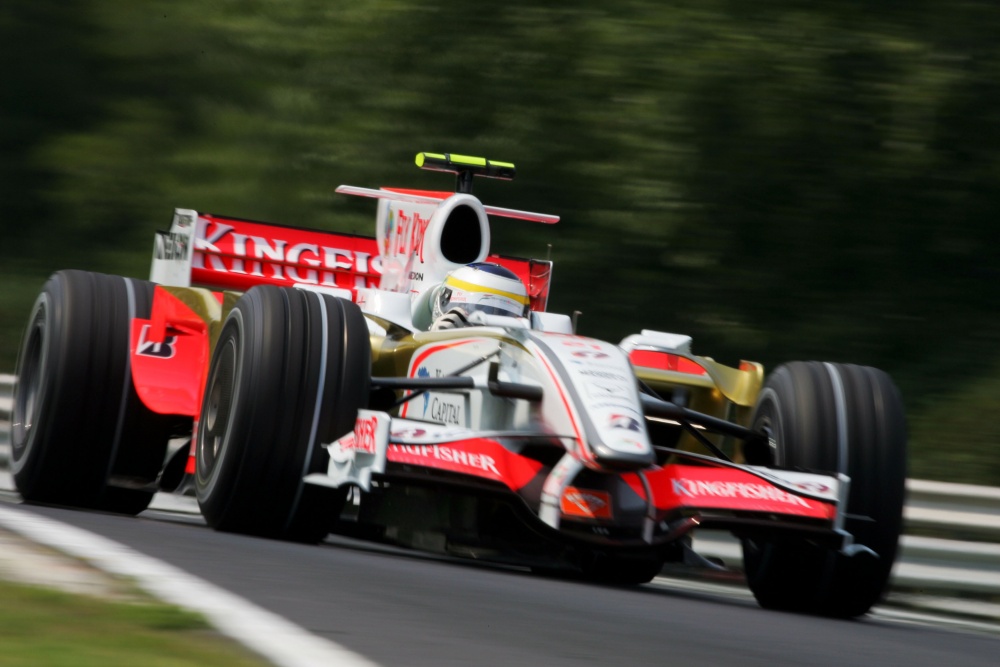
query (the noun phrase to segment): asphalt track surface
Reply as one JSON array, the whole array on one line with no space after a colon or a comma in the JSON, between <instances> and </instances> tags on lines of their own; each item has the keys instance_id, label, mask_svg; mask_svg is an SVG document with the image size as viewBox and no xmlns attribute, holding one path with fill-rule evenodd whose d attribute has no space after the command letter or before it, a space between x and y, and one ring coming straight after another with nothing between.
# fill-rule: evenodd
<instances>
[{"instance_id":1,"label":"asphalt track surface","mask_svg":"<svg viewBox=\"0 0 1000 667\"><path fill-rule=\"evenodd\" d=\"M990 666L1000 665L1000 637L941 628L925 621L916 623L877 614L860 621L841 621L760 610L741 589L701 587L661 579L644 587L623 589L538 577L521 570L422 555L418 553L333 539L320 546L306 546L213 532L192 514L150 511L135 519L47 507L4 506L49 517L108 538L200 577L372 661L383 665L446 666L535 665L580 667L586 665L721 665L746 667L783 665Z\"/></svg>"}]
</instances>

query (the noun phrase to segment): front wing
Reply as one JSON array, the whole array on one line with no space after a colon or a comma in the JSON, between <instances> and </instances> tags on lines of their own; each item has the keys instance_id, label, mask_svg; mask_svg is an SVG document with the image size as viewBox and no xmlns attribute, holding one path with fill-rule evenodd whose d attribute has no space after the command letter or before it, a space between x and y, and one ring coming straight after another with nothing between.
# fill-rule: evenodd
<instances>
[{"instance_id":1,"label":"front wing","mask_svg":"<svg viewBox=\"0 0 1000 667\"><path fill-rule=\"evenodd\" d=\"M840 498L845 497L847 480L817 474L752 467L694 455L691 460L622 473L592 470L570 453L576 449L564 445L566 437L543 433L507 432L478 432L464 428L393 417L383 412L361 411L355 432L325 446L331 457L327 473L315 473L306 477L308 483L334 487L352 483L368 491L371 479L411 481L477 489L487 493L515 494L541 523L565 535L590 542L634 547L669 543L697 526L723 527L735 530L785 530L838 540Z\"/></svg>"}]
</instances>

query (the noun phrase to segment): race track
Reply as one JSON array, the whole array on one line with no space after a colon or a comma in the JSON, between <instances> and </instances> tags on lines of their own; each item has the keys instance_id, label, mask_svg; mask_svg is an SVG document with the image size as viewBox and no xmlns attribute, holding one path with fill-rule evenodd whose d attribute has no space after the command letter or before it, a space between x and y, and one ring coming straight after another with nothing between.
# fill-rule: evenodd
<instances>
[{"instance_id":1,"label":"race track","mask_svg":"<svg viewBox=\"0 0 1000 667\"><path fill-rule=\"evenodd\" d=\"M760 610L742 589L700 587L665 579L637 589L620 589L537 577L520 570L438 558L355 542L330 540L318 548L217 533L192 514L152 511L136 518L5 504L9 508L50 517L125 544L236 593L322 637L384 665L444 666L533 665L579 667L586 665L737 665L741 667L785 665L904 665L908 667L951 665L994 667L1000 654L1000 637L900 621L880 612L861 621L837 621Z\"/></svg>"}]
</instances>

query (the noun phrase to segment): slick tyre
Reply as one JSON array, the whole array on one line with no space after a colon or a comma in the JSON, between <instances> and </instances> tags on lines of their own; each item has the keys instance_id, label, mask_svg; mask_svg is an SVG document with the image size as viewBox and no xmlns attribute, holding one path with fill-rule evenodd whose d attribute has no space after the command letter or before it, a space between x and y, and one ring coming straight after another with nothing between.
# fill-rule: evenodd
<instances>
[{"instance_id":1,"label":"slick tyre","mask_svg":"<svg viewBox=\"0 0 1000 667\"><path fill-rule=\"evenodd\" d=\"M146 488L130 488L113 484L126 483L136 487L150 486L155 482L168 445L170 418L150 412L135 393L130 370L130 328L133 317L148 318L154 286L146 281L79 271L61 271L50 276L33 307L18 356L13 402L11 438L11 466L16 486L25 502L62 505L131 514L145 510L154 492Z\"/></svg>"},{"instance_id":2,"label":"slick tyre","mask_svg":"<svg viewBox=\"0 0 1000 667\"><path fill-rule=\"evenodd\" d=\"M743 539L744 561L749 587L762 607L841 617L854 617L864 614L882 597L896 556L905 495L907 437L904 408L896 388L887 374L871 367L816 362L795 362L779 367L765 383L752 416L753 428L767 432L771 444L768 465L836 474L844 473L851 478L844 527L857 544L872 550L877 557L862 549L850 557L837 548L823 547L805 540L770 538Z\"/></svg>"},{"instance_id":3,"label":"slick tyre","mask_svg":"<svg viewBox=\"0 0 1000 667\"><path fill-rule=\"evenodd\" d=\"M368 329L359 308L349 301L301 290L258 285L241 296L226 319L212 357L196 439L196 493L206 522L217 530L312 543L324 538L341 511L347 489L332 489L304 484L304 475L327 470L328 457L321 444L331 442L353 429L358 410L367 404L370 381L370 345Z\"/></svg>"}]
</instances>

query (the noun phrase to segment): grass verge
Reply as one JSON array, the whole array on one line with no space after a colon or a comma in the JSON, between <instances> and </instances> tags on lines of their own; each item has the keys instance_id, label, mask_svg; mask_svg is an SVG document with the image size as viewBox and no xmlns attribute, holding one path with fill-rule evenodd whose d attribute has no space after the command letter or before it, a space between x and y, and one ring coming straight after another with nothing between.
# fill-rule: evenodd
<instances>
[{"instance_id":1,"label":"grass verge","mask_svg":"<svg viewBox=\"0 0 1000 667\"><path fill-rule=\"evenodd\" d=\"M0 665L41 667L73 665L83 667L91 665L105 667L142 665L146 667L198 665L210 665L223 667L258 666L269 664L238 644L220 635L199 615L176 607L153 601L130 602L112 601L0 580Z\"/></svg>"}]
</instances>

